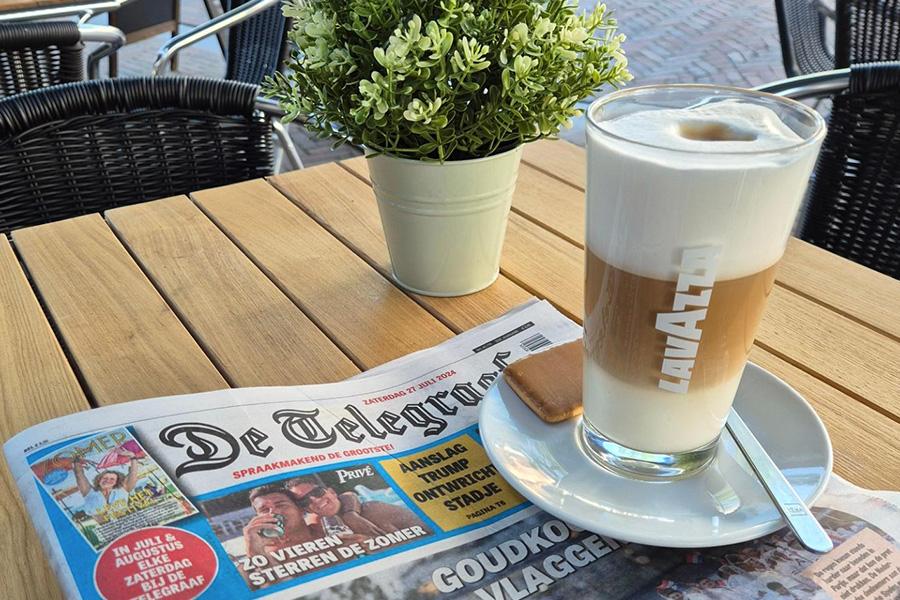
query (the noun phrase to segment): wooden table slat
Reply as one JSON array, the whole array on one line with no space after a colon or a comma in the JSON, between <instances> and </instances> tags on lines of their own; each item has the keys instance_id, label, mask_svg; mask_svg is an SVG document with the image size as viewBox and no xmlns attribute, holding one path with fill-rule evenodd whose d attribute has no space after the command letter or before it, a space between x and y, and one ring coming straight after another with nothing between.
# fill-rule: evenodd
<instances>
[{"instance_id":1,"label":"wooden table slat","mask_svg":"<svg viewBox=\"0 0 900 600\"><path fill-rule=\"evenodd\" d=\"M4 442L18 432L42 421L91 408L5 236L0 235L0 366L0 442ZM5 461L0 459L0 561L7 566L3 580L3 594L9 598L60 598L61 594L53 574L44 556L43 550Z\"/></svg>"},{"instance_id":2,"label":"wooden table slat","mask_svg":"<svg viewBox=\"0 0 900 600\"><path fill-rule=\"evenodd\" d=\"M583 314L584 263L582 250L567 242L561 241L556 235L515 213L510 213L501 269L513 280L540 297L547 299L570 318L580 321Z\"/></svg>"},{"instance_id":3,"label":"wooden table slat","mask_svg":"<svg viewBox=\"0 0 900 600\"><path fill-rule=\"evenodd\" d=\"M779 266L777 278L780 284L825 306L831 307L857 321L900 341L900 281L862 266L797 238L791 238L784 259Z\"/></svg>"},{"instance_id":4,"label":"wooden table slat","mask_svg":"<svg viewBox=\"0 0 900 600\"><path fill-rule=\"evenodd\" d=\"M211 390L227 387L226 382L99 215L91 215L15 231L13 237L55 324L97 404L106 404L151 397Z\"/></svg>"},{"instance_id":5,"label":"wooden table slat","mask_svg":"<svg viewBox=\"0 0 900 600\"><path fill-rule=\"evenodd\" d=\"M757 343L784 357L809 372L871 405L876 406L900 422L900 343L786 289L774 286L757 337Z\"/></svg>"},{"instance_id":6,"label":"wooden table slat","mask_svg":"<svg viewBox=\"0 0 900 600\"><path fill-rule=\"evenodd\" d=\"M322 225L338 237L386 277L391 277L390 261L373 192L370 185L336 164L298 171L271 178L271 183ZM436 315L455 332L460 332L497 317L528 300L532 295L501 275L493 285L480 292L456 298L439 298L409 294L420 304Z\"/></svg>"},{"instance_id":7,"label":"wooden table slat","mask_svg":"<svg viewBox=\"0 0 900 600\"><path fill-rule=\"evenodd\" d=\"M55 6L70 4L82 4L85 2L77 2L73 0L0 0L0 13L9 12L28 11Z\"/></svg>"},{"instance_id":8,"label":"wooden table slat","mask_svg":"<svg viewBox=\"0 0 900 600\"><path fill-rule=\"evenodd\" d=\"M584 148L561 139L555 140L548 140L544 139L525 145L522 161L558 179L569 183L579 188L583 191L586 184L586 161Z\"/></svg>"},{"instance_id":9,"label":"wooden table slat","mask_svg":"<svg viewBox=\"0 0 900 600\"><path fill-rule=\"evenodd\" d=\"M583 248L585 225L584 192L562 182L523 162L520 168L512 209L522 215L570 242Z\"/></svg>"},{"instance_id":10,"label":"wooden table slat","mask_svg":"<svg viewBox=\"0 0 900 600\"><path fill-rule=\"evenodd\" d=\"M829 385L759 347L754 347L749 359L787 382L810 402L826 426L834 449L834 469L836 473L855 484L871 489L898 489L900 485L900 461L891 458L900 456L900 424L852 399Z\"/></svg>"},{"instance_id":11,"label":"wooden table slat","mask_svg":"<svg viewBox=\"0 0 900 600\"><path fill-rule=\"evenodd\" d=\"M776 277L778 283L825 306L830 307L900 341L900 282L795 238L791 238ZM584 149L568 142L543 140L526 146L523 156L524 163L543 172L546 178L554 178L570 183L571 189L559 187L555 194L542 197L529 192L542 184L524 169L526 179L520 178L520 182L527 182L524 198L517 205L525 214L583 247L584 237L584 198L586 163Z\"/></svg>"},{"instance_id":12,"label":"wooden table slat","mask_svg":"<svg viewBox=\"0 0 900 600\"><path fill-rule=\"evenodd\" d=\"M432 346L451 337L452 332L417 304L265 181L258 180L194 193L192 197L200 206L259 267L269 275L360 368L370 368L417 350Z\"/></svg>"},{"instance_id":13,"label":"wooden table slat","mask_svg":"<svg viewBox=\"0 0 900 600\"><path fill-rule=\"evenodd\" d=\"M91 408L50 325L22 270L6 237L0 234L0 337L3 341L0 347L0 426L5 439L22 428L56 417Z\"/></svg>"},{"instance_id":14,"label":"wooden table slat","mask_svg":"<svg viewBox=\"0 0 900 600\"><path fill-rule=\"evenodd\" d=\"M177 197L110 210L106 213L107 219L138 261L233 386L290 385L339 381L357 374L360 370L276 286L186 197Z\"/></svg>"}]
</instances>

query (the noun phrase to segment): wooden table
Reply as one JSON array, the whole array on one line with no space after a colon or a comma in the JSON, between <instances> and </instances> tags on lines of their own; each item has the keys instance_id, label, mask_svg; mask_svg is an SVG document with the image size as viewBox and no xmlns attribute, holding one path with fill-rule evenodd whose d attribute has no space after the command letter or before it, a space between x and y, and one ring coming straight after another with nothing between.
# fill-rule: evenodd
<instances>
[{"instance_id":1,"label":"wooden table","mask_svg":"<svg viewBox=\"0 0 900 600\"><path fill-rule=\"evenodd\" d=\"M585 160L581 149L564 142L543 141L528 146L520 171L499 280L485 291L458 299L427 298L401 292L389 279L389 260L364 158L124 208L17 231L0 243L0 439L45 419L95 407L142 398L239 386L300 384L335 381L441 341L499 315L535 295L547 299L576 321L582 313ZM810 400L828 427L835 449L835 471L854 483L871 488L900 489L900 283L794 239L782 265L751 359L789 382ZM59 595L4 465L0 532L6 598L43 598Z\"/></svg>"},{"instance_id":2,"label":"wooden table","mask_svg":"<svg viewBox=\"0 0 900 600\"><path fill-rule=\"evenodd\" d=\"M116 10L132 0L0 0L0 22L9 21L27 21L43 19L58 19L76 15L82 15L89 12L95 15Z\"/></svg>"}]
</instances>

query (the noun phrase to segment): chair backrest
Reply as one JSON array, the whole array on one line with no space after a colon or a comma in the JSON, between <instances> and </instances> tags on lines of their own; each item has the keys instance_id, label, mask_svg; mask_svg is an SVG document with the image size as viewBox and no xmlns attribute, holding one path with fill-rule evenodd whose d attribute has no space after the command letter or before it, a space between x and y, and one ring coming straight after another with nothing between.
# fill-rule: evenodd
<instances>
[{"instance_id":1,"label":"chair backrest","mask_svg":"<svg viewBox=\"0 0 900 600\"><path fill-rule=\"evenodd\" d=\"M130 204L270 175L272 164L271 124L266 116L254 110L258 86L232 81L189 78L140 78L96 80L52 87L0 100L0 232Z\"/></svg>"},{"instance_id":2,"label":"chair backrest","mask_svg":"<svg viewBox=\"0 0 900 600\"><path fill-rule=\"evenodd\" d=\"M230 28L227 57L226 79L256 84L260 84L266 76L274 74L280 65L285 47L286 31L286 19L282 13L280 5L276 5ZM248 0L223 0L223 9L227 11L245 4Z\"/></svg>"},{"instance_id":3,"label":"chair backrest","mask_svg":"<svg viewBox=\"0 0 900 600\"><path fill-rule=\"evenodd\" d=\"M788 77L834 69L834 59L827 49L825 31L826 17L818 11L812 0L775 0L775 6L784 66Z\"/></svg>"},{"instance_id":4,"label":"chair backrest","mask_svg":"<svg viewBox=\"0 0 900 600\"><path fill-rule=\"evenodd\" d=\"M44 22L40 23L22 23L0 24L0 98L57 84L78 81L84 78L82 54L83 46L77 24L72 22Z\"/></svg>"},{"instance_id":5,"label":"chair backrest","mask_svg":"<svg viewBox=\"0 0 900 600\"><path fill-rule=\"evenodd\" d=\"M836 8L835 67L845 68L855 64L882 61L893 61L900 60L900 0L837 0Z\"/></svg>"},{"instance_id":6,"label":"chair backrest","mask_svg":"<svg viewBox=\"0 0 900 600\"><path fill-rule=\"evenodd\" d=\"M862 64L851 67L849 88L833 98L828 132L819 157L809 192L806 219L801 230L801 237L807 241L893 277L900 278L900 62Z\"/></svg>"}]
</instances>

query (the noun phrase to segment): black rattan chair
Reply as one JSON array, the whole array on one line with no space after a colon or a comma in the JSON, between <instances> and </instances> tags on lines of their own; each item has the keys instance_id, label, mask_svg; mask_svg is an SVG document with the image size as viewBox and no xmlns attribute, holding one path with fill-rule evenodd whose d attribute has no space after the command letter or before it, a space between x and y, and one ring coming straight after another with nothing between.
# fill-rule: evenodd
<instances>
[{"instance_id":1,"label":"black rattan chair","mask_svg":"<svg viewBox=\"0 0 900 600\"><path fill-rule=\"evenodd\" d=\"M198 26L173 38L161 47L150 73L155 76L164 74L175 55L179 52L213 35L220 35L227 31L228 35L226 58L226 78L257 84L261 83L265 76L273 74L279 66L284 54L286 35L286 20L281 11L281 0L221 0L225 12Z\"/></svg>"},{"instance_id":2,"label":"black rattan chair","mask_svg":"<svg viewBox=\"0 0 900 600\"><path fill-rule=\"evenodd\" d=\"M233 81L186 78L103 79L57 86L14 96L0 102L0 231L57 220L115 207L260 177L272 173L272 132L269 118L255 108L258 86Z\"/></svg>"},{"instance_id":3,"label":"black rattan chair","mask_svg":"<svg viewBox=\"0 0 900 600\"><path fill-rule=\"evenodd\" d=\"M825 13L818 9L815 0L775 0L784 67L788 77L825 71L831 69L848 67L853 64L882 61L900 60L900 0L835 0L834 25L834 52L829 51L826 35L827 19Z\"/></svg>"},{"instance_id":4,"label":"black rattan chair","mask_svg":"<svg viewBox=\"0 0 900 600\"><path fill-rule=\"evenodd\" d=\"M212 35L222 35L227 30L229 38L227 55L226 78L257 84L277 70L286 52L286 20L281 11L281 0L223 0L223 6L229 10L194 28L173 38L161 47L151 70L152 77L164 74L175 55L180 51ZM273 124L284 154L295 169L304 167L299 153L286 128L277 118Z\"/></svg>"},{"instance_id":5,"label":"black rattan chair","mask_svg":"<svg viewBox=\"0 0 900 600\"><path fill-rule=\"evenodd\" d=\"M834 69L834 58L826 46L826 16L817 9L812 0L775 0L775 7L785 71L788 77Z\"/></svg>"},{"instance_id":6,"label":"black rattan chair","mask_svg":"<svg viewBox=\"0 0 900 600\"><path fill-rule=\"evenodd\" d=\"M855 65L849 69L795 78L761 87L761 90L801 99L833 93L828 133L821 151L807 197L807 208L799 231L802 239L900 280L900 61Z\"/></svg>"},{"instance_id":7,"label":"black rattan chair","mask_svg":"<svg viewBox=\"0 0 900 600\"><path fill-rule=\"evenodd\" d=\"M125 38L121 31L113 27L92 25L78 25L73 22L30 22L24 23L0 24L0 98L45 87L84 79L83 42L102 42L102 46L89 57L88 64L89 75L95 76L99 60L113 53L124 44Z\"/></svg>"},{"instance_id":8,"label":"black rattan chair","mask_svg":"<svg viewBox=\"0 0 900 600\"><path fill-rule=\"evenodd\" d=\"M61 83L84 80L83 45L77 24L69 22L47 22L43 23L0 24L0 98L27 91Z\"/></svg>"},{"instance_id":9,"label":"black rattan chair","mask_svg":"<svg viewBox=\"0 0 900 600\"><path fill-rule=\"evenodd\" d=\"M260 84L266 76L271 76L279 67L284 57L286 34L286 20L281 10L281 5L276 5L230 28L227 50L227 66L225 78L249 83ZM228 11L246 4L248 0L223 0L223 9Z\"/></svg>"},{"instance_id":10,"label":"black rattan chair","mask_svg":"<svg viewBox=\"0 0 900 600\"><path fill-rule=\"evenodd\" d=\"M880 61L900 61L900 0L837 0L836 8L835 67L842 68L856 64Z\"/></svg>"}]
</instances>

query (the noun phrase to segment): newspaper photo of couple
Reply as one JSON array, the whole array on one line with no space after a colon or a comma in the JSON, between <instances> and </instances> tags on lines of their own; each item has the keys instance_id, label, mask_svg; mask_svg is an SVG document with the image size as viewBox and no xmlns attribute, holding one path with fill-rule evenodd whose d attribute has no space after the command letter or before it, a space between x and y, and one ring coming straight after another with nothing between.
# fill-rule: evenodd
<instances>
[{"instance_id":1,"label":"newspaper photo of couple","mask_svg":"<svg viewBox=\"0 0 900 600\"><path fill-rule=\"evenodd\" d=\"M31 465L31 470L44 489L79 532L95 550L100 550L116 538L130 531L148 526L163 525L196 514L196 510L160 467L125 427L99 433L64 447L45 459Z\"/></svg>"},{"instance_id":2,"label":"newspaper photo of couple","mask_svg":"<svg viewBox=\"0 0 900 600\"><path fill-rule=\"evenodd\" d=\"M369 463L294 477L289 477L199 503L200 507L222 545L251 589L260 589L367 556L381 553L414 540L426 539L435 532L399 496Z\"/></svg>"}]
</instances>

